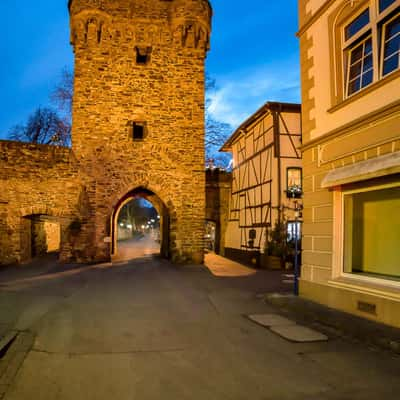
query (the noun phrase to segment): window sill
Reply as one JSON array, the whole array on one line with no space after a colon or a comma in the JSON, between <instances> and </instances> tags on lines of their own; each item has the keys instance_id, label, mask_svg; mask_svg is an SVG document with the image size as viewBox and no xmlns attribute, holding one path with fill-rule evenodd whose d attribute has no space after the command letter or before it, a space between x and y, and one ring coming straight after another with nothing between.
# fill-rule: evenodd
<instances>
[{"instance_id":1,"label":"window sill","mask_svg":"<svg viewBox=\"0 0 400 400\"><path fill-rule=\"evenodd\" d=\"M396 79L400 77L400 69L396 71L389 74L385 77L375 82L361 90L355 94L345 99L340 101L331 108L326 111L329 113L333 113L348 105L355 101L372 92L383 86L389 82Z\"/></svg>"},{"instance_id":2,"label":"window sill","mask_svg":"<svg viewBox=\"0 0 400 400\"><path fill-rule=\"evenodd\" d=\"M331 286L347 290L353 290L361 293L394 301L400 301L400 282L382 279L367 277L356 275L346 274L333 280L329 280L328 283Z\"/></svg>"}]
</instances>

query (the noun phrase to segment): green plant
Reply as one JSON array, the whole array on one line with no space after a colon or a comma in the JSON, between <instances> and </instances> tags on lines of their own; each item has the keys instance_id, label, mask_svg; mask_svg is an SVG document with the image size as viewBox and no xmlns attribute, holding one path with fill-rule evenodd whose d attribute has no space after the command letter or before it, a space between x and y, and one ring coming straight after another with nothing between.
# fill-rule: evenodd
<instances>
[{"instance_id":1,"label":"green plant","mask_svg":"<svg viewBox=\"0 0 400 400\"><path fill-rule=\"evenodd\" d=\"M287 240L287 227L285 221L277 221L275 224L273 229L269 231L266 244L266 253L271 256L275 256L280 258L283 260L286 258L289 252L289 246Z\"/></svg>"},{"instance_id":2,"label":"green plant","mask_svg":"<svg viewBox=\"0 0 400 400\"><path fill-rule=\"evenodd\" d=\"M301 198L302 194L302 187L299 185L295 184L290 186L289 186L286 191L288 199L289 198Z\"/></svg>"}]
</instances>

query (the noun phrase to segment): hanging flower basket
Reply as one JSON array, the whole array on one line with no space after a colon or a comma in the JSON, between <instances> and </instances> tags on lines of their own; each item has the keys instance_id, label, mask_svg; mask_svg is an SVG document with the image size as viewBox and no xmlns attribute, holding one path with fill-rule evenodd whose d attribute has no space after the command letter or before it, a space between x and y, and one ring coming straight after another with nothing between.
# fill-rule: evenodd
<instances>
[{"instance_id":1,"label":"hanging flower basket","mask_svg":"<svg viewBox=\"0 0 400 400\"><path fill-rule=\"evenodd\" d=\"M287 197L290 198L301 198L302 196L302 189L300 185L295 185L288 187L288 189L286 191Z\"/></svg>"}]
</instances>

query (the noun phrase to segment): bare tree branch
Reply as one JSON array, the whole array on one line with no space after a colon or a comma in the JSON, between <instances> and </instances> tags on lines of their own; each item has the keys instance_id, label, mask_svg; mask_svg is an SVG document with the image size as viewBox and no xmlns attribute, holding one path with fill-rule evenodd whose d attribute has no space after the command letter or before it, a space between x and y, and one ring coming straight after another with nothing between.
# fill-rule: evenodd
<instances>
[{"instance_id":1,"label":"bare tree branch","mask_svg":"<svg viewBox=\"0 0 400 400\"><path fill-rule=\"evenodd\" d=\"M50 96L50 99L63 114L71 120L72 109L74 80L73 72L66 67L62 70L60 82L58 82Z\"/></svg>"},{"instance_id":2,"label":"bare tree branch","mask_svg":"<svg viewBox=\"0 0 400 400\"><path fill-rule=\"evenodd\" d=\"M212 102L211 95L217 90L216 81L208 75L206 75L206 81L205 85L206 89L205 112L205 125L206 129L205 138L205 148L207 164L212 165L215 167L225 167L229 164L230 156L225 153L219 153L219 150L229 136L233 128L228 124L214 119L211 114L210 109Z\"/></svg>"},{"instance_id":3,"label":"bare tree branch","mask_svg":"<svg viewBox=\"0 0 400 400\"><path fill-rule=\"evenodd\" d=\"M70 142L70 125L60 118L56 112L49 108L40 108L40 107L30 115L25 125L20 124L13 127L9 133L9 138L13 140L27 142L42 144L47 144L64 146L68 146Z\"/></svg>"}]
</instances>

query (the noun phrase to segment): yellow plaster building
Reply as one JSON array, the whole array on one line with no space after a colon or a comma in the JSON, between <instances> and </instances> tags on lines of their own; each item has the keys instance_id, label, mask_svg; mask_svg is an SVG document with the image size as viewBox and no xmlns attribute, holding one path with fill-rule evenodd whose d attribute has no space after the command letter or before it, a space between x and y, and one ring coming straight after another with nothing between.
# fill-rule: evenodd
<instances>
[{"instance_id":1,"label":"yellow plaster building","mask_svg":"<svg viewBox=\"0 0 400 400\"><path fill-rule=\"evenodd\" d=\"M303 164L304 212L302 270L299 294L317 302L393 326L400 327L400 0L299 0L299 7L302 84Z\"/></svg>"}]
</instances>

